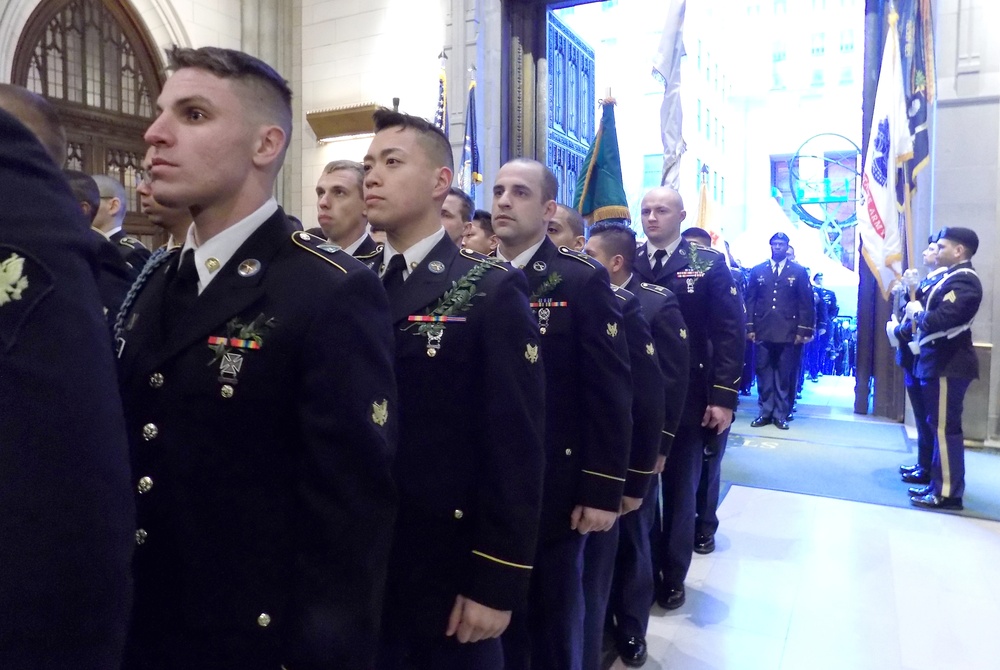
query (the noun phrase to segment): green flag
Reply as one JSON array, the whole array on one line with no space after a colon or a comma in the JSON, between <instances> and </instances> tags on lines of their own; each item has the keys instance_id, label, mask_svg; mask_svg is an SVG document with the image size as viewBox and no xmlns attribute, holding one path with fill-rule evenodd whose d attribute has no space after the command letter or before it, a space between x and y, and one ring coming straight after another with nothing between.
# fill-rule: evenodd
<instances>
[{"instance_id":1,"label":"green flag","mask_svg":"<svg viewBox=\"0 0 1000 670\"><path fill-rule=\"evenodd\" d=\"M584 168L579 177L575 188L574 208L593 223L598 221L610 219L620 219L631 220L623 185L621 166L614 112L615 100L609 99L602 102L603 114L597 134L584 162Z\"/></svg>"}]
</instances>

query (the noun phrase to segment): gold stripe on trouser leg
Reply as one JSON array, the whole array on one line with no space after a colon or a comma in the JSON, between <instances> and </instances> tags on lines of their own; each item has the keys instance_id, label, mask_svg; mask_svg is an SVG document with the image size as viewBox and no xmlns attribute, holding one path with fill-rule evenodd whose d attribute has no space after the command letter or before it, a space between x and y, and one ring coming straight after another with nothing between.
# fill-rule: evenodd
<instances>
[{"instance_id":1,"label":"gold stripe on trouser leg","mask_svg":"<svg viewBox=\"0 0 1000 670\"><path fill-rule=\"evenodd\" d=\"M947 378L942 376L939 380L938 425L937 436L940 462L942 474L942 487L941 496L946 497L951 497L951 481L949 455L946 434L947 401L948 389Z\"/></svg>"}]
</instances>

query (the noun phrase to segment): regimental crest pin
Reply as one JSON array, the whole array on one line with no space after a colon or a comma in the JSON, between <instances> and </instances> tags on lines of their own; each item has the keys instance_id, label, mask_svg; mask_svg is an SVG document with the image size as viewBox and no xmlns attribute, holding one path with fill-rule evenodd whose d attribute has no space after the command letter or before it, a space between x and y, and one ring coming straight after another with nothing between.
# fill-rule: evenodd
<instances>
[{"instance_id":1,"label":"regimental crest pin","mask_svg":"<svg viewBox=\"0 0 1000 670\"><path fill-rule=\"evenodd\" d=\"M379 426L384 426L388 419L388 399L384 399L381 403L373 402L372 405L372 422Z\"/></svg>"},{"instance_id":2,"label":"regimental crest pin","mask_svg":"<svg viewBox=\"0 0 1000 670\"><path fill-rule=\"evenodd\" d=\"M651 356L655 354L655 348L654 344L651 342L646 344L646 353Z\"/></svg>"},{"instance_id":3,"label":"regimental crest pin","mask_svg":"<svg viewBox=\"0 0 1000 670\"><path fill-rule=\"evenodd\" d=\"M432 273L436 274L440 274L444 272L445 268L444 263L438 260L434 260L428 264L428 268Z\"/></svg>"},{"instance_id":4,"label":"regimental crest pin","mask_svg":"<svg viewBox=\"0 0 1000 670\"><path fill-rule=\"evenodd\" d=\"M526 346L525 357L528 362L532 364L536 363L538 360L538 346L528 343Z\"/></svg>"},{"instance_id":5,"label":"regimental crest pin","mask_svg":"<svg viewBox=\"0 0 1000 670\"><path fill-rule=\"evenodd\" d=\"M686 329L680 329L679 334L682 340L683 339L687 339L687 333Z\"/></svg>"},{"instance_id":6,"label":"regimental crest pin","mask_svg":"<svg viewBox=\"0 0 1000 670\"><path fill-rule=\"evenodd\" d=\"M547 266L545 262L539 260L533 263L532 267L534 271L539 272L543 272L546 270Z\"/></svg>"},{"instance_id":7,"label":"regimental crest pin","mask_svg":"<svg viewBox=\"0 0 1000 670\"><path fill-rule=\"evenodd\" d=\"M261 270L261 263L256 259L251 258L242 261L238 267L238 274L244 278L256 275Z\"/></svg>"},{"instance_id":8,"label":"regimental crest pin","mask_svg":"<svg viewBox=\"0 0 1000 670\"><path fill-rule=\"evenodd\" d=\"M615 338L618 333L618 323L608 323L607 326L607 333L611 338Z\"/></svg>"}]
</instances>

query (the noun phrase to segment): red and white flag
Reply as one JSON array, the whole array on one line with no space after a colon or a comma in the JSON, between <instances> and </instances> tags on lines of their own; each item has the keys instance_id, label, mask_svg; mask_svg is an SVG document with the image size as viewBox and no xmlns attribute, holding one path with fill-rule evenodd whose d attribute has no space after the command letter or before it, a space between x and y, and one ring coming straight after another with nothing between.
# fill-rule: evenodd
<instances>
[{"instance_id":1,"label":"red and white flag","mask_svg":"<svg viewBox=\"0 0 1000 670\"><path fill-rule=\"evenodd\" d=\"M862 186L857 208L858 230L863 244L862 253L881 289L883 295L887 300L892 286L904 272L905 223L902 204L897 195L897 183L901 183L901 166L913 155L913 143L907 117L898 34L896 27L898 16L893 11L889 17L889 25L882 59L862 180Z\"/></svg>"}]
</instances>

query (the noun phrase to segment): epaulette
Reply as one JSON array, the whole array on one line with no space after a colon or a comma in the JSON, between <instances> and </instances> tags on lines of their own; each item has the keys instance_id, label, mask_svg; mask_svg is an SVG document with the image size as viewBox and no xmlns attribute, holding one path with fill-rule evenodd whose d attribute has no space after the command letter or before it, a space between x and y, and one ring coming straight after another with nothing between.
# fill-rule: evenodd
<instances>
[{"instance_id":1,"label":"epaulette","mask_svg":"<svg viewBox=\"0 0 1000 670\"><path fill-rule=\"evenodd\" d=\"M596 268L592 261L591 257L586 254L569 248L565 246L559 246L558 251L563 255L573 258L586 264L592 268Z\"/></svg>"},{"instance_id":2,"label":"epaulette","mask_svg":"<svg viewBox=\"0 0 1000 670\"><path fill-rule=\"evenodd\" d=\"M118 243L123 246L133 249L140 248L140 249L145 248L143 244L138 239L128 236L124 236L119 239Z\"/></svg>"},{"instance_id":3,"label":"epaulette","mask_svg":"<svg viewBox=\"0 0 1000 670\"><path fill-rule=\"evenodd\" d=\"M367 254L362 254L354 257L360 260L368 260L382 253L384 249L384 244L378 244L375 249L375 250Z\"/></svg>"},{"instance_id":4,"label":"epaulette","mask_svg":"<svg viewBox=\"0 0 1000 670\"><path fill-rule=\"evenodd\" d=\"M501 269L505 271L509 271L507 265L494 256L488 256L467 248L460 249L460 254L464 257L479 263L488 263L491 267Z\"/></svg>"},{"instance_id":5,"label":"epaulette","mask_svg":"<svg viewBox=\"0 0 1000 670\"><path fill-rule=\"evenodd\" d=\"M347 270L341 265L334 260L338 254L345 254L340 246L328 243L321 238L302 231L296 231L291 236L292 240L296 246L307 251L329 263L346 274Z\"/></svg>"},{"instance_id":6,"label":"epaulette","mask_svg":"<svg viewBox=\"0 0 1000 670\"><path fill-rule=\"evenodd\" d=\"M665 288L655 284L648 283L642 282L639 286L644 289L660 295L666 297L668 293Z\"/></svg>"},{"instance_id":7,"label":"epaulette","mask_svg":"<svg viewBox=\"0 0 1000 670\"><path fill-rule=\"evenodd\" d=\"M612 289L616 296L624 301L626 301L634 296L634 294L628 290L624 288L620 287L612 286Z\"/></svg>"}]
</instances>

